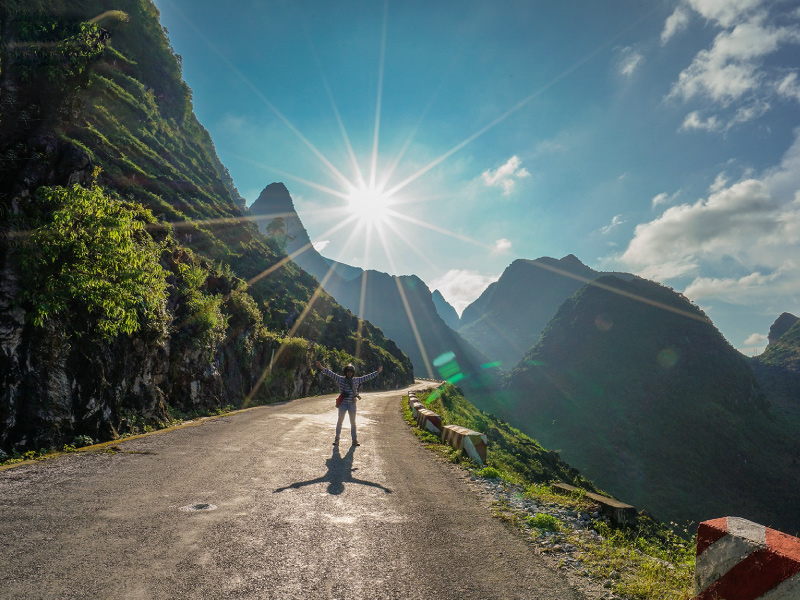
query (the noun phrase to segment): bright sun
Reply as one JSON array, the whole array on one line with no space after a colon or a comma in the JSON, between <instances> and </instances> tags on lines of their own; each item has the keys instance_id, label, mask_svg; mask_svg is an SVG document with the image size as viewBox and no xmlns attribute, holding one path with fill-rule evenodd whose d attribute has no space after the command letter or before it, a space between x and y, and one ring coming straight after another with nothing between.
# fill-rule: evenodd
<instances>
[{"instance_id":1,"label":"bright sun","mask_svg":"<svg viewBox=\"0 0 800 600\"><path fill-rule=\"evenodd\" d=\"M347 196L349 209L353 214L357 216L359 221L369 225L375 224L376 225L385 222L388 217L390 212L391 198L379 189L363 187L352 190Z\"/></svg>"}]
</instances>

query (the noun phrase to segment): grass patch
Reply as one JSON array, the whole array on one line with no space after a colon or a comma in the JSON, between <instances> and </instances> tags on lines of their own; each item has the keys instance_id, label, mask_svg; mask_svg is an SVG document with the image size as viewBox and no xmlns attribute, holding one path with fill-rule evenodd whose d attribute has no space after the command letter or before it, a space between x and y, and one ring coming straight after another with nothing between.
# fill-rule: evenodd
<instances>
[{"instance_id":1,"label":"grass patch","mask_svg":"<svg viewBox=\"0 0 800 600\"><path fill-rule=\"evenodd\" d=\"M503 475L499 470L494 467L489 466L479 470L476 474L481 477L489 479L503 479Z\"/></svg>"},{"instance_id":2,"label":"grass patch","mask_svg":"<svg viewBox=\"0 0 800 600\"><path fill-rule=\"evenodd\" d=\"M561 531L563 528L563 523L559 519L552 515L544 513L537 513L537 514L530 516L527 520L528 525L533 528L546 531L555 532Z\"/></svg>"},{"instance_id":3,"label":"grass patch","mask_svg":"<svg viewBox=\"0 0 800 600\"><path fill-rule=\"evenodd\" d=\"M656 526L660 531L615 530L601 524L597 525L596 529L600 536L594 539L572 533L566 535L566 540L578 548L577 556L593 578L613 581L611 588L616 593L635 600L688 600L694 596L692 584L695 562L694 544L665 527L651 522L643 524L645 529L649 526Z\"/></svg>"}]
</instances>

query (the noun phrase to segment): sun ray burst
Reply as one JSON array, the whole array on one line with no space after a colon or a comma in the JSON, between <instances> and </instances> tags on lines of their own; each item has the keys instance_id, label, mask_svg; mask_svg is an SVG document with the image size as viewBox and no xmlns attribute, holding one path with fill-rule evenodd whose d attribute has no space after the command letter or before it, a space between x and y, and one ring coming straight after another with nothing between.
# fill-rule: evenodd
<instances>
[{"instance_id":1,"label":"sun ray burst","mask_svg":"<svg viewBox=\"0 0 800 600\"><path fill-rule=\"evenodd\" d=\"M383 85L385 66L386 45L388 29L388 0L384 0L380 55L378 78L378 85L375 117L373 137L373 146L371 158L370 178L369 189L376 189L377 165L382 105Z\"/></svg>"}]
</instances>

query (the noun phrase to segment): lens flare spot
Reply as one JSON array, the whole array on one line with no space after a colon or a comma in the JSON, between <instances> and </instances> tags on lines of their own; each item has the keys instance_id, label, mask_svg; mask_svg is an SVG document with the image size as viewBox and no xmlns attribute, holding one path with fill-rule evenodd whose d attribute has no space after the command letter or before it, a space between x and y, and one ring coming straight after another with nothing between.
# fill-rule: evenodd
<instances>
[{"instance_id":1,"label":"lens flare spot","mask_svg":"<svg viewBox=\"0 0 800 600\"><path fill-rule=\"evenodd\" d=\"M595 318L595 324L599 331L608 331L612 328L613 324L606 316L601 314Z\"/></svg>"},{"instance_id":2,"label":"lens flare spot","mask_svg":"<svg viewBox=\"0 0 800 600\"><path fill-rule=\"evenodd\" d=\"M450 351L442 354L435 359L434 358L433 365L437 368L446 364L454 360L455 356L454 352Z\"/></svg>"},{"instance_id":3,"label":"lens flare spot","mask_svg":"<svg viewBox=\"0 0 800 600\"><path fill-rule=\"evenodd\" d=\"M667 348L660 351L657 356L657 361L662 367L667 369L672 367L676 364L678 360L678 356L675 351L669 348Z\"/></svg>"},{"instance_id":4,"label":"lens flare spot","mask_svg":"<svg viewBox=\"0 0 800 600\"><path fill-rule=\"evenodd\" d=\"M457 361L453 352L448 352L439 356L433 361L433 365L436 367L440 377L450 383L454 383L461 380L465 377Z\"/></svg>"}]
</instances>

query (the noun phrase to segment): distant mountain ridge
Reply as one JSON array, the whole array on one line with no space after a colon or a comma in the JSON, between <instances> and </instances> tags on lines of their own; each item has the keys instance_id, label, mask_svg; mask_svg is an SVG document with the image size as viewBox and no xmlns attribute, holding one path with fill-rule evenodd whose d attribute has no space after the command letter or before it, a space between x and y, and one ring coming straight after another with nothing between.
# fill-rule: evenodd
<instances>
[{"instance_id":1,"label":"distant mountain ridge","mask_svg":"<svg viewBox=\"0 0 800 600\"><path fill-rule=\"evenodd\" d=\"M460 319L454 307L448 303L439 290L434 290L432 294L432 298L435 306L438 313L448 326L455 331L458 331L460 324Z\"/></svg>"},{"instance_id":2,"label":"distant mountain ridge","mask_svg":"<svg viewBox=\"0 0 800 600\"><path fill-rule=\"evenodd\" d=\"M495 375L492 369L484 368L488 360L447 325L439 315L430 290L420 278L414 275L394 276L376 270L364 270L325 258L314 248L296 211L289 191L282 182L269 184L250 208L250 215L267 235L269 226L277 217L284 220L287 253L293 257L295 262L322 282L326 291L355 314L379 327L412 361L417 376L451 379L467 392L493 385Z\"/></svg>"},{"instance_id":3,"label":"distant mountain ridge","mask_svg":"<svg viewBox=\"0 0 800 600\"><path fill-rule=\"evenodd\" d=\"M541 333L560 305L577 291L587 282L605 274L591 269L571 254L557 260L549 257L542 257L535 260L519 259L511 263L497 281L489 285L485 291L463 311L457 332L491 360L500 362L503 369L510 370L537 341ZM634 276L618 273L619 277L630 278Z\"/></svg>"}]
</instances>

